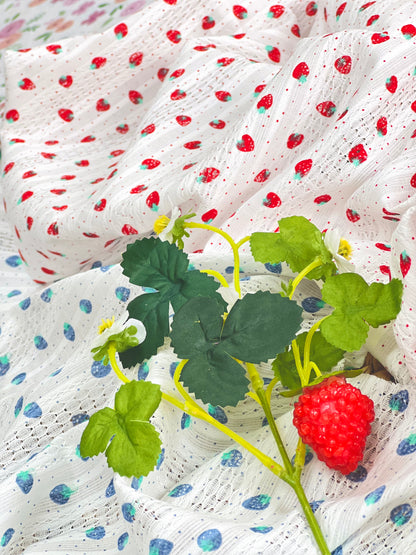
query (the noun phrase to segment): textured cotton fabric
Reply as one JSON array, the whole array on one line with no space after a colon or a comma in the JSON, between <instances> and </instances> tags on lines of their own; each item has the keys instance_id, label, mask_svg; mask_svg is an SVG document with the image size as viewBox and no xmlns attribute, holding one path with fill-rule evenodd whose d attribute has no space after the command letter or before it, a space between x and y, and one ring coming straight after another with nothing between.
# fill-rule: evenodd
<instances>
[{"instance_id":1,"label":"textured cotton fabric","mask_svg":"<svg viewBox=\"0 0 416 555\"><path fill-rule=\"evenodd\" d=\"M250 455L215 430L163 403L153 419L164 445L157 469L146 478L127 479L112 475L103 457L80 459L78 443L88 416L110 403L120 383L107 366L91 361L90 346L102 317L124 317L129 299L143 291L128 284L118 263L127 244L151 233L155 218L179 206L183 213L196 212L196 220L221 227L237 240L254 231L276 231L280 217L304 214L320 229L337 228L352 245L355 268L371 283L397 277L404 281L403 305L396 322L369 333L368 345L349 362L359 367L367 348L386 366L399 383L391 384L366 375L352 381L376 402L376 418L362 464L348 478L327 469L311 452L304 474L305 490L334 554L411 553L415 540L415 452L416 299L415 260L416 26L413 1L346 2L289 0L278 5L266 0L204 3L194 0L158 0L100 34L69 38L22 52L6 52L6 101L2 131L2 193L7 220L15 236L15 252L6 233L0 265L1 308L0 337L2 508L0 515L0 545L9 553L141 553L182 555L213 551L226 554L315 553L316 548L293 493ZM249 399L233 410L210 406L210 412L272 456L276 452L271 434L253 400ZM196 268L215 268L230 280L233 263L226 243L207 232L194 230L184 246ZM280 280L292 277L286 265L254 265L246 248L240 265L245 291L280 290ZM152 380L175 395L171 374L177 362L168 344L152 360L129 372L131 378ZM305 327L323 314L318 288L306 281L296 298L304 307ZM291 455L297 442L289 403L276 396L272 402ZM270 367L261 369L270 378Z\"/></svg>"}]
</instances>

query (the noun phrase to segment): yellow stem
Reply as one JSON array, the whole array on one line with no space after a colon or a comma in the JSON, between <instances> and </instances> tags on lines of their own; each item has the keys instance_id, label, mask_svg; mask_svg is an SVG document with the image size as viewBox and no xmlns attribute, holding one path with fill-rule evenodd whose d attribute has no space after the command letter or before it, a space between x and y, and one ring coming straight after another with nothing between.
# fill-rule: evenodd
<instances>
[{"instance_id":1,"label":"yellow stem","mask_svg":"<svg viewBox=\"0 0 416 555\"><path fill-rule=\"evenodd\" d=\"M292 299L294 293L298 285L303 278L311 271L322 264L322 259L318 256L314 261L307 266L299 273L295 279L292 284L292 290L289 296L290 299Z\"/></svg>"},{"instance_id":2,"label":"yellow stem","mask_svg":"<svg viewBox=\"0 0 416 555\"><path fill-rule=\"evenodd\" d=\"M274 377L268 385L267 389L266 390L266 397L269 404L270 404L271 398L272 393L273 389L278 382L279 381L277 377Z\"/></svg>"},{"instance_id":3,"label":"yellow stem","mask_svg":"<svg viewBox=\"0 0 416 555\"><path fill-rule=\"evenodd\" d=\"M252 398L261 406L261 403L259 398L257 394L253 392L251 392L251 391L247 393L247 397L248 396Z\"/></svg>"},{"instance_id":4,"label":"yellow stem","mask_svg":"<svg viewBox=\"0 0 416 555\"><path fill-rule=\"evenodd\" d=\"M308 332L305 340L304 351L304 355L303 366L305 374L306 384L309 382L310 372L310 368L309 364L310 358L310 351L311 343L314 333L317 331L321 324L329 315L328 315L318 321L312 326ZM319 376L321 374L318 368ZM316 364L315 365L317 368Z\"/></svg>"},{"instance_id":5,"label":"yellow stem","mask_svg":"<svg viewBox=\"0 0 416 555\"><path fill-rule=\"evenodd\" d=\"M247 236L243 238L236 243L237 248L239 249L242 245L250 240L251 236Z\"/></svg>"},{"instance_id":6,"label":"yellow stem","mask_svg":"<svg viewBox=\"0 0 416 555\"><path fill-rule=\"evenodd\" d=\"M118 365L116 358L116 343L112 341L111 341L108 348L108 355L111 366L118 378L125 383L129 383L130 381L121 371Z\"/></svg>"},{"instance_id":7,"label":"yellow stem","mask_svg":"<svg viewBox=\"0 0 416 555\"><path fill-rule=\"evenodd\" d=\"M301 438L299 438L296 450L294 463L295 473L299 474L299 477L305 463L306 447Z\"/></svg>"},{"instance_id":8,"label":"yellow stem","mask_svg":"<svg viewBox=\"0 0 416 555\"><path fill-rule=\"evenodd\" d=\"M304 374L304 370L301 363L299 347L298 346L296 340L293 340L291 344L297 370L300 378L302 387L306 385L308 383Z\"/></svg>"},{"instance_id":9,"label":"yellow stem","mask_svg":"<svg viewBox=\"0 0 416 555\"><path fill-rule=\"evenodd\" d=\"M310 371L313 369L315 373L316 377L318 377L322 375L322 374L317 365L317 364L312 361L309 362L308 373L310 377Z\"/></svg>"},{"instance_id":10,"label":"yellow stem","mask_svg":"<svg viewBox=\"0 0 416 555\"><path fill-rule=\"evenodd\" d=\"M206 269L208 270L201 270L201 273L205 273L209 275L211 275L217 278L217 279L221 284L224 287L228 288L229 286L228 282L225 279L218 271L212 270Z\"/></svg>"},{"instance_id":11,"label":"yellow stem","mask_svg":"<svg viewBox=\"0 0 416 555\"><path fill-rule=\"evenodd\" d=\"M191 398L191 397L181 384L179 380L180 380L181 373L185 365L188 361L188 359L183 359L178 365L175 370L173 379L174 379L175 386L187 405L194 407L200 410L199 406L194 399Z\"/></svg>"}]
</instances>

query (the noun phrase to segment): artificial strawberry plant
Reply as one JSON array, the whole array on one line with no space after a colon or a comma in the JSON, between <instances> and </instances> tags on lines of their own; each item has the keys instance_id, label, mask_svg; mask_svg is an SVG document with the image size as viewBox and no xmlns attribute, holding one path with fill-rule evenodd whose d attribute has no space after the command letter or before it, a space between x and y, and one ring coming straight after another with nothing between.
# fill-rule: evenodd
<instances>
[{"instance_id":1,"label":"artificial strawberry plant","mask_svg":"<svg viewBox=\"0 0 416 555\"><path fill-rule=\"evenodd\" d=\"M155 221L155 230L160 236L141 239L128 246L121 265L130 282L145 288L147 292L135 297L127 306L130 319L126 325L114 324L113 320L103 321L97 343L93 349L94 359L109 362L123 383L115 396L114 408L103 408L91 416L82 436L80 447L81 456L90 457L105 452L109 466L121 475L138 477L146 475L156 466L161 449L159 435L150 420L162 400L195 417L210 423L252 453L272 472L292 487L298 498L321 553L330 555L329 549L301 484L307 443L329 467L347 474L355 470L362 457L374 413L372 401L344 379L357 374L357 370L341 370L338 364L348 352L358 350L364 344L370 326L377 327L394 319L400 310L402 282L396 278L385 284L377 283L367 284L348 261L352 247L334 231L323 233L305 218L296 216L281 219L277 233L255 233L236 242L225 232L210 225L189 221L194 214L170 218L162 216ZM201 228L220 234L230 245L234 254L233 286L237 300L229 307L219 287L225 292L229 285L221 274L213 270L200 271L193 269L183 249L183 238L193 228ZM260 451L244 438L217 420L200 404L225 407L235 406L249 395L262 407L280 455L280 461ZM239 276L239 248L249 241L254 260L267 264L287 263L296 276L277 293L262 291L241 296ZM167 337L179 361L173 376L177 395L170 395L149 381L128 380L121 370L117 357L124 367L131 367L155 356ZM302 394L295 405L294 423L300 435L293 461L285 448L272 413L270 401L274 391L283 396ZM317 281L321 286L322 300L334 310L301 334L302 309L292 297L303 278ZM265 382L255 365L270 361L275 375L273 380Z\"/></svg>"}]
</instances>

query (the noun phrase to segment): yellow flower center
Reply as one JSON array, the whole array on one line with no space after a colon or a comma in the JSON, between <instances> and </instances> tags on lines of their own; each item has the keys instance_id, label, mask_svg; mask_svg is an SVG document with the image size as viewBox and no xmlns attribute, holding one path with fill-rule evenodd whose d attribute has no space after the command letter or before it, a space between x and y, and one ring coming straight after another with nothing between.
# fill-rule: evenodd
<instances>
[{"instance_id":1,"label":"yellow flower center","mask_svg":"<svg viewBox=\"0 0 416 555\"><path fill-rule=\"evenodd\" d=\"M158 234L162 233L169 223L170 222L170 218L164 215L160 215L155 221L153 227L154 231Z\"/></svg>"},{"instance_id":2,"label":"yellow flower center","mask_svg":"<svg viewBox=\"0 0 416 555\"><path fill-rule=\"evenodd\" d=\"M114 323L115 319L115 316L114 316L110 319L102 319L102 324L99 325L98 330L98 334L100 335L107 329L111 328Z\"/></svg>"},{"instance_id":3,"label":"yellow flower center","mask_svg":"<svg viewBox=\"0 0 416 555\"><path fill-rule=\"evenodd\" d=\"M337 254L345 258L345 259L350 260L352 255L352 248L348 241L341 237L338 249Z\"/></svg>"}]
</instances>

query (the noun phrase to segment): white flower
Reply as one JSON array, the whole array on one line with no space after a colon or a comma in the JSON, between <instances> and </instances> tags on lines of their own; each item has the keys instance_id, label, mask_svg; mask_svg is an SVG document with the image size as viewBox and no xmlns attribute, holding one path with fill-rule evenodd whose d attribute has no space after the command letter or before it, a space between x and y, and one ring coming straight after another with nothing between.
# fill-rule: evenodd
<instances>
[{"instance_id":1,"label":"white flower","mask_svg":"<svg viewBox=\"0 0 416 555\"><path fill-rule=\"evenodd\" d=\"M162 241L168 241L173 244L174 239L172 231L175 223L176 219L180 217L181 213L177 206L172 209L171 217L170 218L164 215L157 218L154 224L154 229L157 234Z\"/></svg>"},{"instance_id":2,"label":"white flower","mask_svg":"<svg viewBox=\"0 0 416 555\"><path fill-rule=\"evenodd\" d=\"M351 258L352 248L350 244L343 238L341 236L338 230L334 229L328 229L325 234L324 241L326 248L330 251L333 256L334 261L340 273L354 272L356 267L348 260Z\"/></svg>"}]
</instances>

